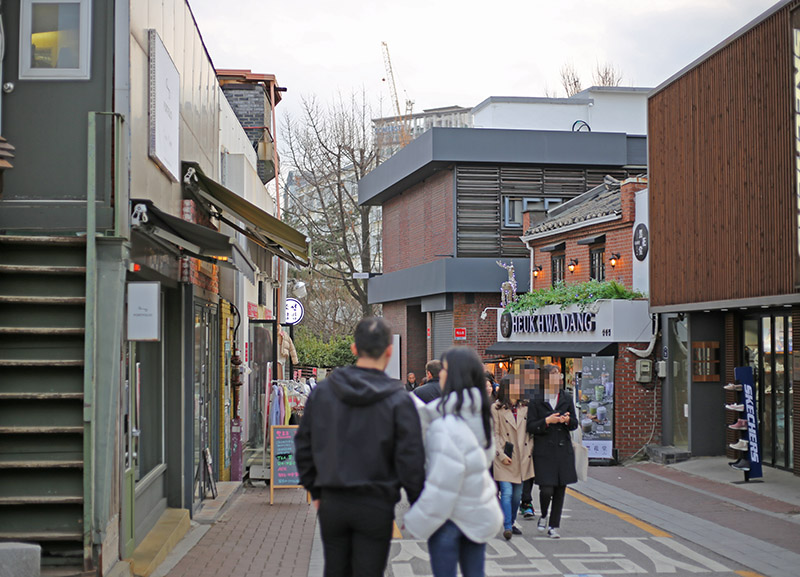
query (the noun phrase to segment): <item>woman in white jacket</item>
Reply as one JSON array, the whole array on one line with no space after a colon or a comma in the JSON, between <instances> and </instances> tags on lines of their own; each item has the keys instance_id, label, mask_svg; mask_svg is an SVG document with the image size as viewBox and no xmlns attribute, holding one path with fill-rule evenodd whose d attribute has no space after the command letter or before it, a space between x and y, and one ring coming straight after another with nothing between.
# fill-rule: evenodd
<instances>
[{"instance_id":1,"label":"woman in white jacket","mask_svg":"<svg viewBox=\"0 0 800 577\"><path fill-rule=\"evenodd\" d=\"M455 577L458 564L464 577L484 577L485 543L501 530L503 522L503 515L496 497L496 487L488 471L494 455L490 402L486 394L483 365L473 349L466 347L455 347L442 356L443 368L439 376L443 387L443 398L420 408L423 423L429 422L425 438L426 462L426 481L421 495L404 517L404 526L415 538L428 540L428 548L434 577Z\"/></svg>"}]
</instances>

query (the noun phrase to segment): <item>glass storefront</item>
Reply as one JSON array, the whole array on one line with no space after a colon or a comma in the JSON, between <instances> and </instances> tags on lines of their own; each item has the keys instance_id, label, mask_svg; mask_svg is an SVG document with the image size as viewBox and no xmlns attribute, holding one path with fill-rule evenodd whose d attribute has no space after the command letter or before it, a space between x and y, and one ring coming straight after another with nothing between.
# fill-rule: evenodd
<instances>
[{"instance_id":1,"label":"glass storefront","mask_svg":"<svg viewBox=\"0 0 800 577\"><path fill-rule=\"evenodd\" d=\"M688 348L688 320L680 317L673 317L668 319L668 346L671 366L668 367L668 376L669 388L671 396L672 434L671 444L677 448L689 450L689 376L688 365L689 361Z\"/></svg>"},{"instance_id":2,"label":"glass storefront","mask_svg":"<svg viewBox=\"0 0 800 577\"><path fill-rule=\"evenodd\" d=\"M793 465L791 361L793 349L792 336L792 319L789 313L773 313L761 316L743 319L742 342L744 363L753 367L756 387L757 407L761 432L762 456L764 464L790 470Z\"/></svg>"}]
</instances>

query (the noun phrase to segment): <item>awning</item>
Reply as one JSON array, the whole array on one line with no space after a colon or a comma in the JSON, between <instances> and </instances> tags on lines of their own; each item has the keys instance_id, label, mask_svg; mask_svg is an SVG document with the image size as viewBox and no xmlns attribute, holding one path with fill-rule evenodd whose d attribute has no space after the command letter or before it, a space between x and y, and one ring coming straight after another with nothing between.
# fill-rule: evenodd
<instances>
[{"instance_id":1,"label":"awning","mask_svg":"<svg viewBox=\"0 0 800 577\"><path fill-rule=\"evenodd\" d=\"M205 175L196 162L182 162L183 183L190 192L201 200L211 205L216 209L218 218L236 230L244 234L255 243L276 255L299 266L308 266L308 243L305 235L287 224L281 221ZM244 227L235 222L235 220L242 221Z\"/></svg>"},{"instance_id":2,"label":"awning","mask_svg":"<svg viewBox=\"0 0 800 577\"><path fill-rule=\"evenodd\" d=\"M605 234L599 234L591 236L578 240L576 244L581 245L587 245L600 244L605 242L606 236Z\"/></svg>"},{"instance_id":3,"label":"awning","mask_svg":"<svg viewBox=\"0 0 800 577\"><path fill-rule=\"evenodd\" d=\"M565 242L560 242L545 246L540 248L540 252L557 252L565 250Z\"/></svg>"},{"instance_id":4,"label":"awning","mask_svg":"<svg viewBox=\"0 0 800 577\"><path fill-rule=\"evenodd\" d=\"M596 355L603 356L613 356L616 352L616 343L600 342L501 342L493 344L485 350L487 355L517 356L541 356L564 357L576 357Z\"/></svg>"},{"instance_id":5,"label":"awning","mask_svg":"<svg viewBox=\"0 0 800 577\"><path fill-rule=\"evenodd\" d=\"M191 256L223 266L233 268L243 273L251 283L255 284L255 266L241 246L232 238L203 226L186 221L164 212L157 208L151 200L131 199L133 214L132 220L134 227L150 235L175 245Z\"/></svg>"}]
</instances>

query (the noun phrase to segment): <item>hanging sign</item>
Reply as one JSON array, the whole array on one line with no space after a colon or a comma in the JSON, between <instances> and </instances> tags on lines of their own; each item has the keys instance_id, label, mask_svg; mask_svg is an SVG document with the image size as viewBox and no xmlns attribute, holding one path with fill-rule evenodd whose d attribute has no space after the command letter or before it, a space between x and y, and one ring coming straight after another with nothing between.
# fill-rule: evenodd
<instances>
[{"instance_id":1,"label":"hanging sign","mask_svg":"<svg viewBox=\"0 0 800 577\"><path fill-rule=\"evenodd\" d=\"M286 300L285 313L286 323L294 325L300 322L304 315L304 308L301 302L293 298L287 298Z\"/></svg>"},{"instance_id":2,"label":"hanging sign","mask_svg":"<svg viewBox=\"0 0 800 577\"><path fill-rule=\"evenodd\" d=\"M129 282L127 288L128 295L127 312L127 339L131 341L159 341L161 324L160 313L160 282Z\"/></svg>"},{"instance_id":3,"label":"hanging sign","mask_svg":"<svg viewBox=\"0 0 800 577\"><path fill-rule=\"evenodd\" d=\"M161 39L155 30L149 29L148 34L149 60L149 155L158 166L175 182L179 181L180 163L179 147L180 113L180 74Z\"/></svg>"}]
</instances>

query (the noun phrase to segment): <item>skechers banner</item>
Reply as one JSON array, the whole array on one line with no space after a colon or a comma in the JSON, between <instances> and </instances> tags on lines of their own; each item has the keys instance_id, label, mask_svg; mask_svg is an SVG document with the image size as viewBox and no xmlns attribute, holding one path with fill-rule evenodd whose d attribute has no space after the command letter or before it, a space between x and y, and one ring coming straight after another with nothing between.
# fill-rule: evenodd
<instances>
[{"instance_id":1,"label":"skechers banner","mask_svg":"<svg viewBox=\"0 0 800 577\"><path fill-rule=\"evenodd\" d=\"M752 367L735 367L735 377L743 386L743 396L748 427L748 436L750 468L748 478L763 477L761 457L759 433L754 392L754 379Z\"/></svg>"},{"instance_id":2,"label":"skechers banner","mask_svg":"<svg viewBox=\"0 0 800 577\"><path fill-rule=\"evenodd\" d=\"M515 315L505 312L501 317L501 333L504 338L509 338L511 334L528 333L549 333L592 332L596 330L596 314L588 312L575 312L571 313L562 313L531 315Z\"/></svg>"}]
</instances>

